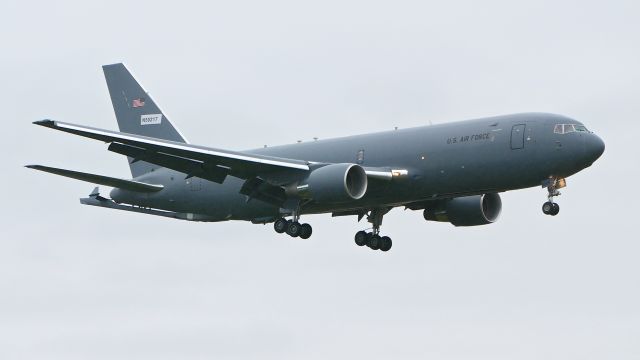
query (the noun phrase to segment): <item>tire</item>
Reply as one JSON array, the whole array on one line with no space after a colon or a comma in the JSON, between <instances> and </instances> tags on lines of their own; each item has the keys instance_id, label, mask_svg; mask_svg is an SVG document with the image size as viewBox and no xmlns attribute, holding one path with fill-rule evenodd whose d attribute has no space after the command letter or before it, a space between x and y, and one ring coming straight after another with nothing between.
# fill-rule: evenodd
<instances>
[{"instance_id":1,"label":"tire","mask_svg":"<svg viewBox=\"0 0 640 360\"><path fill-rule=\"evenodd\" d=\"M360 231L356 233L354 239L357 246L363 246L367 244L367 236L368 234L364 231Z\"/></svg>"},{"instance_id":2,"label":"tire","mask_svg":"<svg viewBox=\"0 0 640 360\"><path fill-rule=\"evenodd\" d=\"M542 212L546 215L550 215L554 204L550 202L545 202L542 207Z\"/></svg>"},{"instance_id":3,"label":"tire","mask_svg":"<svg viewBox=\"0 0 640 360\"><path fill-rule=\"evenodd\" d=\"M299 237L303 239L308 239L312 234L312 226L306 223L301 225L301 228Z\"/></svg>"},{"instance_id":4,"label":"tire","mask_svg":"<svg viewBox=\"0 0 640 360\"><path fill-rule=\"evenodd\" d=\"M301 229L301 224L298 222L290 222L289 225L286 230L287 234L291 236L292 237L297 237L300 235Z\"/></svg>"},{"instance_id":5,"label":"tire","mask_svg":"<svg viewBox=\"0 0 640 360\"><path fill-rule=\"evenodd\" d=\"M553 203L552 206L552 208L550 212L550 215L555 216L559 214L560 208L558 204L557 203Z\"/></svg>"},{"instance_id":6,"label":"tire","mask_svg":"<svg viewBox=\"0 0 640 360\"><path fill-rule=\"evenodd\" d=\"M380 245L379 249L384 252L385 252L390 250L392 246L392 241L390 237L385 236L380 239Z\"/></svg>"},{"instance_id":7,"label":"tire","mask_svg":"<svg viewBox=\"0 0 640 360\"><path fill-rule=\"evenodd\" d=\"M373 250L378 250L380 247L380 241L381 239L379 235L374 235L369 238L368 246Z\"/></svg>"},{"instance_id":8,"label":"tire","mask_svg":"<svg viewBox=\"0 0 640 360\"><path fill-rule=\"evenodd\" d=\"M287 220L283 218L278 218L274 223L274 229L277 233L281 233L280 234L285 232L288 226L288 224Z\"/></svg>"}]
</instances>

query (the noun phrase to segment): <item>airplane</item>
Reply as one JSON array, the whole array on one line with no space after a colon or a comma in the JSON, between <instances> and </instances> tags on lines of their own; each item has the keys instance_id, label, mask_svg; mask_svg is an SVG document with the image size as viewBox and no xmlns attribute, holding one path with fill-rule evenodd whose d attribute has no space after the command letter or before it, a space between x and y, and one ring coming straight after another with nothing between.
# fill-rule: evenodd
<instances>
[{"instance_id":1,"label":"airplane","mask_svg":"<svg viewBox=\"0 0 640 360\"><path fill-rule=\"evenodd\" d=\"M354 240L357 245L385 252L392 248L392 239L379 233L384 215L397 206L423 212L424 220L450 223L455 226L474 226L495 223L502 210L501 192L540 186L547 189L547 198L542 207L543 214L554 216L559 213L559 205L553 200L566 185L566 178L592 165L604 152L605 142L580 122L564 116L546 113L522 113L321 140L235 151L190 144L122 63L102 66L120 132L46 119L33 122L38 125L107 143L110 151L127 157L133 179L124 179L39 165L29 165L25 167L113 188L108 199L102 196L97 186L88 197L80 199L82 204L190 221L213 222L241 220L259 224L273 223L275 232L306 239L312 235L312 225L300 222L302 215L315 214L356 217L359 223L365 216L371 227L355 233Z\"/></svg>"}]
</instances>

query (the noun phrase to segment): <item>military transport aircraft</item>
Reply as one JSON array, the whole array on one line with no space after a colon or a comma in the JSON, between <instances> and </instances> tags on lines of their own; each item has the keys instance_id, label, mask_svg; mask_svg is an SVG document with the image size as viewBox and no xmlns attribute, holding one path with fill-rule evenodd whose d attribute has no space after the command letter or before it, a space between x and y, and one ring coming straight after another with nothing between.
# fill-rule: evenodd
<instances>
[{"instance_id":1,"label":"military transport aircraft","mask_svg":"<svg viewBox=\"0 0 640 360\"><path fill-rule=\"evenodd\" d=\"M447 222L457 226L489 225L497 220L501 211L500 192L543 185L547 190L547 200L541 208L546 215L558 215L559 207L554 198L566 184L565 178L591 165L604 151L604 142L581 123L564 116L542 113L524 113L300 143L242 151L232 151L190 144L122 63L102 66L103 68L120 132L106 130L51 120L36 120L35 124L108 143L108 150L128 157L132 180L36 165L26 167L114 188L110 193L110 199L102 196L97 188L86 198L81 199L82 204L193 221L213 222L231 220L243 220L261 224L272 223L276 232L305 239L311 236L312 226L300 222L301 215L329 213L333 216L355 216L359 221L365 217L371 224L370 231L358 231L355 236L356 245L387 252L392 246L391 238L379 234L383 216L394 207L423 211L425 220Z\"/></svg>"}]
</instances>

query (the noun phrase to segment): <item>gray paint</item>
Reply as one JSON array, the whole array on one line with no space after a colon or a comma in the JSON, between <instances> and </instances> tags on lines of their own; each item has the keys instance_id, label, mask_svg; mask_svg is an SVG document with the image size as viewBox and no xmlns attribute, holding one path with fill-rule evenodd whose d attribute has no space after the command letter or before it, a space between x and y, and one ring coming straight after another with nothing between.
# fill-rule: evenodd
<instances>
[{"instance_id":1,"label":"gray paint","mask_svg":"<svg viewBox=\"0 0 640 360\"><path fill-rule=\"evenodd\" d=\"M176 128L169 122L167 117L144 88L138 84L125 66L121 63L102 66L120 132L133 133L151 137L179 142L186 142L184 138ZM130 168L133 178L148 172L159 168L159 166L142 161L130 163ZM142 124L144 114L161 115L160 124ZM134 159L129 158L130 162Z\"/></svg>"},{"instance_id":2,"label":"gray paint","mask_svg":"<svg viewBox=\"0 0 640 360\"><path fill-rule=\"evenodd\" d=\"M554 124L582 124L576 121L560 115L532 113L495 117L434 126L429 126L253 150L248 152L326 163L355 162L359 149L366 149L363 166L400 168L409 170L409 177L394 179L390 182L371 180L369 189L363 199L337 205L310 204L302 209L306 213L336 212L349 209L397 206L433 199L505 191L537 186L550 176L567 177L591 165L602 154L604 143L594 133L553 134ZM243 195L238 194L242 181L231 177L221 185L205 181L201 192L179 195L184 185L180 174L165 170L136 179L142 181L164 184L164 193L141 196L115 189L111 195L115 200L178 211L197 212L221 216L220 221L228 218L246 220L278 215L278 208L265 204L245 203ZM511 150L511 129L523 123L527 125L524 148ZM487 140L469 140L461 143L447 144L447 139L478 135L490 134ZM166 195L176 200L171 205L166 202ZM222 211L213 204L222 204L228 212ZM170 176L174 177L174 181L167 181Z\"/></svg>"},{"instance_id":3,"label":"gray paint","mask_svg":"<svg viewBox=\"0 0 640 360\"><path fill-rule=\"evenodd\" d=\"M163 186L129 180L110 177L87 173L37 165L27 165L25 167L62 176L93 183L137 192L156 192L162 190Z\"/></svg>"},{"instance_id":4,"label":"gray paint","mask_svg":"<svg viewBox=\"0 0 640 360\"><path fill-rule=\"evenodd\" d=\"M541 113L525 113L470 120L440 125L420 127L237 152L198 147L176 148L176 143L184 142L168 119L164 118L156 124L144 124L139 121L140 114L159 111L155 103L140 105L132 115L129 104L118 99L121 87L139 89L137 93L127 90L127 96L141 96L141 88L122 64L104 66L119 126L130 134L146 136L124 138L117 133L45 120L37 124L109 142L122 142L142 148L147 156L133 160L134 164L142 160L154 163L154 153L160 152L172 156L181 156L166 164L174 170L150 166L136 170L144 172L133 179L139 182L162 185L163 189L155 193L141 193L117 187L110 194L116 202L175 212L198 214L209 221L246 220L257 222L272 221L299 208L301 214L359 211L363 212L400 206L424 209L430 201L526 188L543 184L546 179L568 177L591 165L604 152L604 142L596 135L587 131L562 134L553 131L557 124L583 125L575 120L560 115ZM254 177L263 179L274 188L295 186L308 182L317 184L315 191L332 188L322 166L349 163L372 169L401 169L407 171L407 176L394 177L390 180L369 179L370 186L363 198L328 201L320 193L308 201L297 202L297 195L288 195L286 203L261 201L244 195L240 188ZM195 172L175 171L185 168L182 158L186 164L201 160L203 168L224 165L230 174L221 183L200 179ZM291 170L288 165L308 164L310 171ZM175 141L171 143L157 142L154 138ZM338 177L335 185L340 186L342 180ZM214 158L203 155L214 152ZM314 170L320 167L314 181Z\"/></svg>"}]
</instances>

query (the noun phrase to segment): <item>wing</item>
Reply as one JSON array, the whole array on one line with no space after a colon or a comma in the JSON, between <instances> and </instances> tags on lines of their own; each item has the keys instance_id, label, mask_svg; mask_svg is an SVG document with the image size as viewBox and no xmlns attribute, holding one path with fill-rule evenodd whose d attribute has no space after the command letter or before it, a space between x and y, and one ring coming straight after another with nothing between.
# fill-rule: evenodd
<instances>
[{"instance_id":1,"label":"wing","mask_svg":"<svg viewBox=\"0 0 640 360\"><path fill-rule=\"evenodd\" d=\"M316 163L300 160L218 149L143 136L100 129L50 120L41 120L33 123L38 125L109 143L109 150L130 157L132 162L144 161L187 174L187 178L193 176L220 183L229 175L246 180L240 191L250 199L254 198L281 206L286 200L284 186L305 178L314 169L328 164ZM368 178L386 181L407 175L407 170L395 170L391 168L377 168L363 167Z\"/></svg>"},{"instance_id":2,"label":"wing","mask_svg":"<svg viewBox=\"0 0 640 360\"><path fill-rule=\"evenodd\" d=\"M116 178L93 174L69 170L38 165L28 165L25 167L37 170L50 173L75 179L92 183L97 184L114 187L137 192L156 192L163 189L163 185L150 184L132 180L128 180Z\"/></svg>"},{"instance_id":3,"label":"wing","mask_svg":"<svg viewBox=\"0 0 640 360\"><path fill-rule=\"evenodd\" d=\"M249 179L270 174L286 172L302 176L310 170L310 163L305 161L260 155L212 148L124 133L71 124L52 120L41 120L33 123L38 125L110 143L109 150L132 157L134 161L145 161L185 173L189 176L196 176L220 183L229 175L245 179Z\"/></svg>"}]
</instances>

